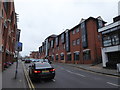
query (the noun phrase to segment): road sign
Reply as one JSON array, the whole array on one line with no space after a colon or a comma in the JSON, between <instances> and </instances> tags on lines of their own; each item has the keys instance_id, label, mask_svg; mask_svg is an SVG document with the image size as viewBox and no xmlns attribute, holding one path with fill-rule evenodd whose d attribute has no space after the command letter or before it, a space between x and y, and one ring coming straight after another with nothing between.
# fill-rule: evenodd
<instances>
[{"instance_id":1,"label":"road sign","mask_svg":"<svg viewBox=\"0 0 120 90\"><path fill-rule=\"evenodd\" d=\"M17 46L16 51L22 51L22 45L24 45L20 42L17 42Z\"/></svg>"}]
</instances>

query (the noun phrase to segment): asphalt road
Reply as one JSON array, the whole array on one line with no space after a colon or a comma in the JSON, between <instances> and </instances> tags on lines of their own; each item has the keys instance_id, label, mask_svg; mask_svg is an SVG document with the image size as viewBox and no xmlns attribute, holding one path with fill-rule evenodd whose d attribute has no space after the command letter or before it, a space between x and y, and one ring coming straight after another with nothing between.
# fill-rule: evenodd
<instances>
[{"instance_id":1,"label":"asphalt road","mask_svg":"<svg viewBox=\"0 0 120 90\"><path fill-rule=\"evenodd\" d=\"M120 87L118 83L118 81L120 78L114 76L110 76L102 74L99 74L83 70L79 69L75 67L69 66L65 64L57 63L51 65L53 65L53 66L56 70L56 75L54 79L52 80L44 80L40 81L36 80L37 81L32 81L35 88L116 88ZM29 65L30 64L26 64L27 69Z\"/></svg>"}]
</instances>

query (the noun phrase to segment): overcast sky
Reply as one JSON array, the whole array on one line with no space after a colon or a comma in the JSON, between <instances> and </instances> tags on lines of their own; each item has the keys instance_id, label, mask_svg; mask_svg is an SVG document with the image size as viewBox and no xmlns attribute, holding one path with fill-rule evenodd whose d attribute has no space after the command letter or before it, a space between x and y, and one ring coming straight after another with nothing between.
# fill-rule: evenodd
<instances>
[{"instance_id":1,"label":"overcast sky","mask_svg":"<svg viewBox=\"0 0 120 90\"><path fill-rule=\"evenodd\" d=\"M120 0L13 0L15 1L15 5L16 13L20 14L19 15L19 17L18 28L21 29L21 35L20 40L23 44L23 51L21 52L22 56L29 55L30 53L30 51L34 51L38 50L39 46L41 46L41 45L45 38L52 34L57 34L57 35L64 31L66 29L70 29L79 23L81 19L82 18L86 19L91 16L97 18L95 17L101 16L105 22L112 23L113 18L118 15L118 1L120 1Z\"/></svg>"}]
</instances>

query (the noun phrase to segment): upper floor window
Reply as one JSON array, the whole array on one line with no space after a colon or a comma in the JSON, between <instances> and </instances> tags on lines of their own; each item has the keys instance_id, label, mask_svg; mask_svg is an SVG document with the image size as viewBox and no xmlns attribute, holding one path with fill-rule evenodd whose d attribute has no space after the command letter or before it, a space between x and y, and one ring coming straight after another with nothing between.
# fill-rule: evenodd
<instances>
[{"instance_id":1,"label":"upper floor window","mask_svg":"<svg viewBox=\"0 0 120 90\"><path fill-rule=\"evenodd\" d=\"M65 36L64 32L61 36L61 42L64 43L65 41Z\"/></svg>"},{"instance_id":2,"label":"upper floor window","mask_svg":"<svg viewBox=\"0 0 120 90\"><path fill-rule=\"evenodd\" d=\"M72 44L73 46L76 45L76 40L73 40Z\"/></svg>"},{"instance_id":3,"label":"upper floor window","mask_svg":"<svg viewBox=\"0 0 120 90\"><path fill-rule=\"evenodd\" d=\"M77 41L76 44L79 45L80 43L80 39L79 38L75 41Z\"/></svg>"},{"instance_id":4,"label":"upper floor window","mask_svg":"<svg viewBox=\"0 0 120 90\"><path fill-rule=\"evenodd\" d=\"M54 45L54 41L52 39L51 43L51 47L52 49Z\"/></svg>"},{"instance_id":5,"label":"upper floor window","mask_svg":"<svg viewBox=\"0 0 120 90\"><path fill-rule=\"evenodd\" d=\"M58 44L58 38L57 36L55 40L56 44L57 46Z\"/></svg>"},{"instance_id":6,"label":"upper floor window","mask_svg":"<svg viewBox=\"0 0 120 90\"><path fill-rule=\"evenodd\" d=\"M103 26L103 21L102 20L98 20L98 28L102 28Z\"/></svg>"},{"instance_id":7,"label":"upper floor window","mask_svg":"<svg viewBox=\"0 0 120 90\"><path fill-rule=\"evenodd\" d=\"M112 44L115 45L119 44L120 43L119 40L118 34L114 34L111 36L112 40Z\"/></svg>"},{"instance_id":8,"label":"upper floor window","mask_svg":"<svg viewBox=\"0 0 120 90\"><path fill-rule=\"evenodd\" d=\"M74 31L73 29L72 34L75 34L75 30Z\"/></svg>"},{"instance_id":9,"label":"upper floor window","mask_svg":"<svg viewBox=\"0 0 120 90\"><path fill-rule=\"evenodd\" d=\"M77 27L76 32L79 32L79 28L78 29Z\"/></svg>"},{"instance_id":10,"label":"upper floor window","mask_svg":"<svg viewBox=\"0 0 120 90\"><path fill-rule=\"evenodd\" d=\"M107 35L103 37L103 45L106 46L111 46L112 44L111 39L109 35Z\"/></svg>"},{"instance_id":11,"label":"upper floor window","mask_svg":"<svg viewBox=\"0 0 120 90\"><path fill-rule=\"evenodd\" d=\"M2 9L2 17L4 17L4 14Z\"/></svg>"}]
</instances>

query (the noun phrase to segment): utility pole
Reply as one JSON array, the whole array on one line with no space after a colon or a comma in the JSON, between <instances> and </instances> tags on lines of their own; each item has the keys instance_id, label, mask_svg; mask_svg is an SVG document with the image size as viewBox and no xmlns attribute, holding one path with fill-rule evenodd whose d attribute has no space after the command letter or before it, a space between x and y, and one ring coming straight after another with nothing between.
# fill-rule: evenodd
<instances>
[{"instance_id":1,"label":"utility pole","mask_svg":"<svg viewBox=\"0 0 120 90\"><path fill-rule=\"evenodd\" d=\"M18 66L19 55L19 51L17 51L17 54L16 65L15 77L15 80L17 78Z\"/></svg>"}]
</instances>

